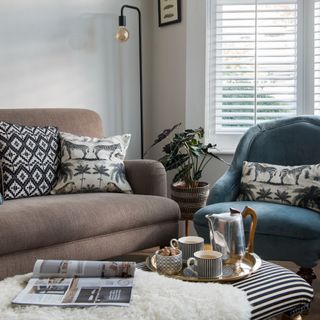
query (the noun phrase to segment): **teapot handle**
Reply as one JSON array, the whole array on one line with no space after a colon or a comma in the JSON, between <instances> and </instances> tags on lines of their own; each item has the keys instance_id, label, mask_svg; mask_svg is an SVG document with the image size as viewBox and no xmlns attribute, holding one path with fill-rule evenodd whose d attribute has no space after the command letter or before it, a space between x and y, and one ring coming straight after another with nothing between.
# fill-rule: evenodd
<instances>
[{"instance_id":1,"label":"teapot handle","mask_svg":"<svg viewBox=\"0 0 320 320\"><path fill-rule=\"evenodd\" d=\"M246 206L242 212L241 215L242 213L243 218L245 218L249 215L250 215L252 219L250 227L249 238L247 248L247 252L249 253L253 253L254 251L254 240L257 222L257 216L255 211L251 208Z\"/></svg>"}]
</instances>

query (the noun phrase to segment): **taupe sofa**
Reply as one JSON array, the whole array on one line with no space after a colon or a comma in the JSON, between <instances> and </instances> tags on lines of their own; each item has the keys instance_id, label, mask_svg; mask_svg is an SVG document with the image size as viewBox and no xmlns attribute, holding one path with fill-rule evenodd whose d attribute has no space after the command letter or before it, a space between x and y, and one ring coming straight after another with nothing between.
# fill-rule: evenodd
<instances>
[{"instance_id":1,"label":"taupe sofa","mask_svg":"<svg viewBox=\"0 0 320 320\"><path fill-rule=\"evenodd\" d=\"M134 195L111 193L98 193L59 195L52 195L4 201L0 208L0 278L32 271L33 266L36 259L86 259L99 260L158 245L167 245L170 239L178 236L178 220L181 215L177 204L166 197L166 173L163 167L159 162L150 160L132 160L125 162L127 178L134 190ZM18 124L43 126L50 125L56 126L62 131L69 132L80 135L102 137L103 133L101 120L97 113L84 109L0 109L0 120Z\"/></svg>"}]
</instances>

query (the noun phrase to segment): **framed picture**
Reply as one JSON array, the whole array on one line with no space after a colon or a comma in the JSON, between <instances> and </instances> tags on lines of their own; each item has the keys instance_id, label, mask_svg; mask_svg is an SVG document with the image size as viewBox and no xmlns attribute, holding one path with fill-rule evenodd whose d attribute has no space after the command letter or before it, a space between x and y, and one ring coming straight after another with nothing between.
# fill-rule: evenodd
<instances>
[{"instance_id":1,"label":"framed picture","mask_svg":"<svg viewBox=\"0 0 320 320\"><path fill-rule=\"evenodd\" d=\"M181 0L158 0L158 7L159 23L159 27L160 27L171 24L180 22L181 20Z\"/></svg>"}]
</instances>

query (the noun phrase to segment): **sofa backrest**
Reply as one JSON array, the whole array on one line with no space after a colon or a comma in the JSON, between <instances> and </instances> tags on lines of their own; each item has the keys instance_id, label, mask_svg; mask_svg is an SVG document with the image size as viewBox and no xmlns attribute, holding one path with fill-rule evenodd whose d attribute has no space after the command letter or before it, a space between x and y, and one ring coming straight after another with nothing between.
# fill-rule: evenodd
<instances>
[{"instance_id":1,"label":"sofa backrest","mask_svg":"<svg viewBox=\"0 0 320 320\"><path fill-rule=\"evenodd\" d=\"M243 161L263 162L268 163L282 165L292 165L315 164L320 163L320 117L316 116L301 116L291 118L273 121L260 124L249 129L242 138L237 148L232 166L237 170L241 170Z\"/></svg>"},{"instance_id":2,"label":"sofa backrest","mask_svg":"<svg viewBox=\"0 0 320 320\"><path fill-rule=\"evenodd\" d=\"M24 109L0 109L0 121L4 121L23 125L36 126L56 126L60 131L69 132L74 134L95 137L103 137L103 131L101 118L96 112L86 109L62 108L26 108Z\"/></svg>"}]
</instances>

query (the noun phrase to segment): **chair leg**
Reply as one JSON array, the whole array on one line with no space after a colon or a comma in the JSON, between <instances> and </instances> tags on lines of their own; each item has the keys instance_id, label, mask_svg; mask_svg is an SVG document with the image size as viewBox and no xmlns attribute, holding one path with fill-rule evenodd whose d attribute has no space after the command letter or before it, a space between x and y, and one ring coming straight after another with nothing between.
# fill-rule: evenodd
<instances>
[{"instance_id":1,"label":"chair leg","mask_svg":"<svg viewBox=\"0 0 320 320\"><path fill-rule=\"evenodd\" d=\"M301 267L297 273L300 276L311 285L312 285L312 281L316 279L316 275L313 270L312 268L303 268Z\"/></svg>"}]
</instances>

